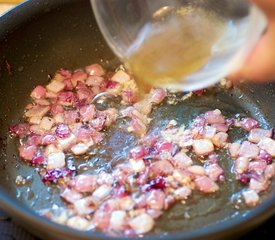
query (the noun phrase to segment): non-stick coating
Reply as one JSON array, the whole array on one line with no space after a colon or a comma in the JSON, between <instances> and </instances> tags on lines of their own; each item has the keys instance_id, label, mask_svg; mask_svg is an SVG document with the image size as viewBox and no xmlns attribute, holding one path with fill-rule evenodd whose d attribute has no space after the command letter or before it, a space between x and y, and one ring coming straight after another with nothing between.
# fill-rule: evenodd
<instances>
[{"instance_id":1,"label":"non-stick coating","mask_svg":"<svg viewBox=\"0 0 275 240\"><path fill-rule=\"evenodd\" d=\"M106 238L101 234L88 235L84 233L80 233L52 223L38 216L28 208L24 207L15 200L15 196L18 196L17 187L14 180L17 174L28 175L33 172L24 164L18 163L16 152L16 146L7 135L8 126L19 121L25 105L29 100L28 95L34 85L46 83L48 74L52 74L61 67L72 69L82 67L90 63L103 61L106 66L114 66L118 62L104 42L94 20L89 1L79 0L61 1L63 0L47 1L40 0L26 2L22 6L3 17L0 22L0 109L1 113L0 122L0 184L4 191L0 195L0 200L5 209L29 230L46 239L86 239L90 237L94 239L101 239ZM243 86L240 90L234 91L232 96L226 93L204 98L203 102L193 103L194 111L199 106L200 111L216 107L232 112L241 112L252 116L275 127L275 108L271 105L275 103L274 85L269 84L265 86ZM231 219L225 222L216 224L196 231L180 232L173 235L161 236L168 239L198 239L202 237L206 239L223 238L241 230L248 229L258 224L274 213L274 204L275 197L273 191L262 205L244 216ZM47 197L54 201L60 200L52 196L42 185L38 177L34 177L33 184L35 193L39 192L36 203L33 208L46 207L49 203ZM189 108L182 105L180 111L174 110L174 112L183 113L183 109L192 113L192 103L189 102ZM28 204L26 198L27 194L23 194L22 201ZM7 196L7 191L12 198Z\"/></svg>"}]
</instances>

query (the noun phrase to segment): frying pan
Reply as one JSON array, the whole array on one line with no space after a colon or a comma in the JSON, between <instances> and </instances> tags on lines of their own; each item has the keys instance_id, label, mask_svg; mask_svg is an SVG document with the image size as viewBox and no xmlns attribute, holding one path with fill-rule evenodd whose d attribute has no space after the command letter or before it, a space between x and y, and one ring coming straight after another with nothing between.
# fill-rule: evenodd
<instances>
[{"instance_id":1,"label":"frying pan","mask_svg":"<svg viewBox=\"0 0 275 240\"><path fill-rule=\"evenodd\" d=\"M17 150L17 142L8 137L7 130L10 125L19 122L23 112L24 107L29 100L29 94L35 85L47 83L48 76L60 68L76 69L95 62L100 62L109 69L118 65L119 61L114 56L104 41L98 29L88 0L37 0L25 2L4 16L0 20L0 131L0 206L19 223L29 231L43 239L114 239L101 233L95 232L80 232L54 223L36 214L34 210L44 209L54 203L62 204L55 189L45 187L38 176L35 169L30 167L18 159ZM262 204L252 210L236 211L229 202L229 197L231 193L237 190L237 183L233 181L230 187L222 187L221 192L217 197L209 196L199 200L193 197L187 206L176 206L160 219L154 232L143 238L149 240L158 238L165 239L220 239L231 238L253 228L264 221L275 213L275 191L273 183L268 192L264 195ZM209 109L218 108L228 115L239 113L252 116L264 124L270 126L275 126L275 101L274 84L260 85L244 84L231 91L213 91L200 98L193 98L173 106L163 105L160 109L153 113L154 120L152 124L160 128L169 119L173 118L186 123L195 116ZM126 136L111 129L106 145L117 145L120 149L125 145L125 141L131 140L131 136ZM28 180L24 186L19 186L14 183L17 175L25 176ZM187 209L196 216L193 220L186 220L181 214ZM99 166L108 165L107 155L98 162ZM116 161L115 155L111 155L112 161ZM115 153L119 149L110 149Z\"/></svg>"}]
</instances>

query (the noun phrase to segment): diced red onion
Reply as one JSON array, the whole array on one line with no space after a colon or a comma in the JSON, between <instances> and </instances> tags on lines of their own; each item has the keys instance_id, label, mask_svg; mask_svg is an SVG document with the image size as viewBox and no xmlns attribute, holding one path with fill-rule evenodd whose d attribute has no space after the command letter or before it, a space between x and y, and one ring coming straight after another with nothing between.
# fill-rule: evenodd
<instances>
[{"instance_id":1,"label":"diced red onion","mask_svg":"<svg viewBox=\"0 0 275 240\"><path fill-rule=\"evenodd\" d=\"M254 159L256 159L259 153L259 149L257 145L254 144L247 141L244 141L241 145L239 152L239 155L243 157Z\"/></svg>"},{"instance_id":2,"label":"diced red onion","mask_svg":"<svg viewBox=\"0 0 275 240\"><path fill-rule=\"evenodd\" d=\"M210 178L205 176L201 176L201 177L196 178L194 182L195 182L196 188L200 191L206 193L211 193L215 192L219 190L219 186L211 179Z\"/></svg>"},{"instance_id":3,"label":"diced red onion","mask_svg":"<svg viewBox=\"0 0 275 240\"><path fill-rule=\"evenodd\" d=\"M46 95L46 90L43 86L39 85L31 92L31 97L35 99L41 99L45 97Z\"/></svg>"},{"instance_id":4,"label":"diced red onion","mask_svg":"<svg viewBox=\"0 0 275 240\"><path fill-rule=\"evenodd\" d=\"M249 133L248 140L251 142L255 143L259 143L262 139L266 137L271 138L273 134L272 132L273 132L272 130L268 130L257 128L252 129Z\"/></svg>"},{"instance_id":5,"label":"diced red onion","mask_svg":"<svg viewBox=\"0 0 275 240\"><path fill-rule=\"evenodd\" d=\"M97 64L91 64L93 65L86 66L85 70L87 74L91 75L92 76L101 76L105 75L105 71L102 67L101 65Z\"/></svg>"},{"instance_id":6,"label":"diced red onion","mask_svg":"<svg viewBox=\"0 0 275 240\"><path fill-rule=\"evenodd\" d=\"M249 159L246 157L240 157L236 159L234 165L235 171L238 173L243 173L247 171L248 169L249 163Z\"/></svg>"},{"instance_id":7,"label":"diced red onion","mask_svg":"<svg viewBox=\"0 0 275 240\"><path fill-rule=\"evenodd\" d=\"M123 90L121 94L123 102L127 104L132 104L136 102L138 98L137 94L131 89L127 89Z\"/></svg>"},{"instance_id":8,"label":"diced red onion","mask_svg":"<svg viewBox=\"0 0 275 240\"><path fill-rule=\"evenodd\" d=\"M106 117L102 116L100 116L96 118L91 121L90 123L93 129L94 128L96 131L100 131L105 127Z\"/></svg>"},{"instance_id":9,"label":"diced red onion","mask_svg":"<svg viewBox=\"0 0 275 240\"><path fill-rule=\"evenodd\" d=\"M28 117L33 117L35 116L42 117L48 113L50 109L50 107L48 106L44 106L36 105L38 106L34 106L26 112L25 111L25 116Z\"/></svg>"},{"instance_id":10,"label":"diced red onion","mask_svg":"<svg viewBox=\"0 0 275 240\"><path fill-rule=\"evenodd\" d=\"M78 82L84 82L86 80L87 76L88 75L81 70L78 71L74 72L72 75L71 79L73 86L76 86Z\"/></svg>"},{"instance_id":11,"label":"diced red onion","mask_svg":"<svg viewBox=\"0 0 275 240\"><path fill-rule=\"evenodd\" d=\"M134 230L136 234L143 234L148 232L152 229L154 225L154 221L151 216L145 213L140 215L139 215L131 220L130 219L129 224L133 230Z\"/></svg>"},{"instance_id":12,"label":"diced red onion","mask_svg":"<svg viewBox=\"0 0 275 240\"><path fill-rule=\"evenodd\" d=\"M52 92L55 93L61 92L61 91L65 89L66 85L64 82L59 81L55 80L57 81L52 81L46 86L47 90Z\"/></svg>"},{"instance_id":13,"label":"diced red onion","mask_svg":"<svg viewBox=\"0 0 275 240\"><path fill-rule=\"evenodd\" d=\"M201 95L205 92L205 89L198 89L200 90L193 91L193 93L200 96Z\"/></svg>"},{"instance_id":14,"label":"diced red onion","mask_svg":"<svg viewBox=\"0 0 275 240\"><path fill-rule=\"evenodd\" d=\"M142 146L138 146L136 147L132 149L131 149L129 154L130 158L137 159L142 159L147 153L146 148Z\"/></svg>"},{"instance_id":15,"label":"diced red onion","mask_svg":"<svg viewBox=\"0 0 275 240\"><path fill-rule=\"evenodd\" d=\"M130 80L130 76L124 71L122 70L117 71L112 77L111 80L117 82L121 84L125 84L124 83L129 81Z\"/></svg>"},{"instance_id":16,"label":"diced red onion","mask_svg":"<svg viewBox=\"0 0 275 240\"><path fill-rule=\"evenodd\" d=\"M44 134L46 135L42 136L41 143L43 145L55 144L57 140L55 136L51 134Z\"/></svg>"},{"instance_id":17,"label":"diced red onion","mask_svg":"<svg viewBox=\"0 0 275 240\"><path fill-rule=\"evenodd\" d=\"M266 138L264 138L259 142L258 146L263 150L264 150L273 157L275 157L275 141L273 139L265 137Z\"/></svg>"},{"instance_id":18,"label":"diced red onion","mask_svg":"<svg viewBox=\"0 0 275 240\"><path fill-rule=\"evenodd\" d=\"M64 169L55 169L49 170L42 176L42 180L45 182L56 183L57 181L58 180L69 176L73 174L75 172L67 168L62 168Z\"/></svg>"},{"instance_id":19,"label":"diced red onion","mask_svg":"<svg viewBox=\"0 0 275 240\"><path fill-rule=\"evenodd\" d=\"M154 89L150 92L149 97L149 101L152 103L156 104L160 104L165 98L167 94L166 90L162 88L158 88Z\"/></svg>"},{"instance_id":20,"label":"diced red onion","mask_svg":"<svg viewBox=\"0 0 275 240\"><path fill-rule=\"evenodd\" d=\"M42 152L38 151L35 153L35 155L30 162L31 165L34 166L38 166L46 162L44 161L46 160L44 154Z\"/></svg>"},{"instance_id":21,"label":"diced red onion","mask_svg":"<svg viewBox=\"0 0 275 240\"><path fill-rule=\"evenodd\" d=\"M214 151L214 147L211 141L207 139L201 139L199 140L194 140L193 143L193 147L194 151L198 156L202 156L207 155L213 152Z\"/></svg>"},{"instance_id":22,"label":"diced red onion","mask_svg":"<svg viewBox=\"0 0 275 240\"><path fill-rule=\"evenodd\" d=\"M73 73L69 70L61 68L58 72L66 79L69 78L71 78L72 74Z\"/></svg>"},{"instance_id":23,"label":"diced red onion","mask_svg":"<svg viewBox=\"0 0 275 240\"><path fill-rule=\"evenodd\" d=\"M21 138L30 134L31 133L30 130L30 125L26 123L18 123L20 124L13 125L9 127L9 134L12 136L20 137Z\"/></svg>"},{"instance_id":24,"label":"diced red onion","mask_svg":"<svg viewBox=\"0 0 275 240\"><path fill-rule=\"evenodd\" d=\"M82 194L72 189L66 188L60 195L63 199L70 203L73 203L78 200L82 198L83 196Z\"/></svg>"},{"instance_id":25,"label":"diced red onion","mask_svg":"<svg viewBox=\"0 0 275 240\"><path fill-rule=\"evenodd\" d=\"M144 186L144 190L147 191L154 190L152 189L159 190L164 190L166 187L166 183L165 179L161 176L159 176L151 180Z\"/></svg>"},{"instance_id":26,"label":"diced red onion","mask_svg":"<svg viewBox=\"0 0 275 240\"><path fill-rule=\"evenodd\" d=\"M72 91L74 88L73 84L72 83L71 79L66 79L62 82L65 84L64 90L68 91Z\"/></svg>"},{"instance_id":27,"label":"diced red onion","mask_svg":"<svg viewBox=\"0 0 275 240\"><path fill-rule=\"evenodd\" d=\"M249 190L251 189L247 190L246 190L242 192L242 194L245 200L245 202L248 206L252 207L256 206L259 202L260 199L258 193L253 190Z\"/></svg>"},{"instance_id":28,"label":"diced red onion","mask_svg":"<svg viewBox=\"0 0 275 240\"><path fill-rule=\"evenodd\" d=\"M156 177L159 176L165 176L170 175L173 171L174 168L170 162L166 160L159 160L161 161L157 161L152 164L151 163L150 170L151 174Z\"/></svg>"},{"instance_id":29,"label":"diced red onion","mask_svg":"<svg viewBox=\"0 0 275 240\"><path fill-rule=\"evenodd\" d=\"M220 110L217 109L213 111L209 111L204 114L205 120L206 118L207 123L212 124L223 124L225 123L225 119L223 115L222 115Z\"/></svg>"},{"instance_id":30,"label":"diced red onion","mask_svg":"<svg viewBox=\"0 0 275 240\"><path fill-rule=\"evenodd\" d=\"M114 195L118 197L119 198L123 198L128 196L129 194L130 193L126 191L125 186L121 185L119 185L115 187L114 190Z\"/></svg>"},{"instance_id":31,"label":"diced red onion","mask_svg":"<svg viewBox=\"0 0 275 240\"><path fill-rule=\"evenodd\" d=\"M229 144L229 152L232 158L237 158L239 156L239 152L241 145L241 144L236 142L234 143Z\"/></svg>"},{"instance_id":32,"label":"diced red onion","mask_svg":"<svg viewBox=\"0 0 275 240\"><path fill-rule=\"evenodd\" d=\"M259 159L266 162L268 164L272 164L273 160L271 155L267 153L268 152L264 150L260 150L260 152L258 156Z\"/></svg>"},{"instance_id":33,"label":"diced red onion","mask_svg":"<svg viewBox=\"0 0 275 240\"><path fill-rule=\"evenodd\" d=\"M163 191L159 190L150 190L146 195L146 202L148 207L152 209L161 210L164 208L165 199L165 195Z\"/></svg>"},{"instance_id":34,"label":"diced red onion","mask_svg":"<svg viewBox=\"0 0 275 240\"><path fill-rule=\"evenodd\" d=\"M259 122L252 118L248 118L250 117L247 118L243 118L239 123L240 127L242 127L244 129L248 131L250 131L255 128L258 128L259 126Z\"/></svg>"},{"instance_id":35,"label":"diced red onion","mask_svg":"<svg viewBox=\"0 0 275 240\"><path fill-rule=\"evenodd\" d=\"M207 166L205 170L208 177L210 177L212 180L217 181L219 180L221 175L223 175L223 171L224 172L222 168L217 164L211 164Z\"/></svg>"},{"instance_id":36,"label":"diced red onion","mask_svg":"<svg viewBox=\"0 0 275 240\"><path fill-rule=\"evenodd\" d=\"M217 124L212 124L213 127L217 129L217 131L223 132L227 132L228 130L228 126L226 124L216 123Z\"/></svg>"},{"instance_id":37,"label":"diced red onion","mask_svg":"<svg viewBox=\"0 0 275 240\"><path fill-rule=\"evenodd\" d=\"M93 192L93 191L96 187L96 183L97 179L96 176L92 175L77 175L75 179L75 185L74 187L76 191L83 193L89 192Z\"/></svg>"},{"instance_id":38,"label":"diced red onion","mask_svg":"<svg viewBox=\"0 0 275 240\"><path fill-rule=\"evenodd\" d=\"M237 174L237 179L240 179L238 180L245 184L248 184L250 182L251 178L250 174L246 173L241 173Z\"/></svg>"},{"instance_id":39,"label":"diced red onion","mask_svg":"<svg viewBox=\"0 0 275 240\"><path fill-rule=\"evenodd\" d=\"M71 133L70 128L65 124L58 124L56 128L55 133L58 137L62 139L65 138L69 137Z\"/></svg>"},{"instance_id":40,"label":"diced red onion","mask_svg":"<svg viewBox=\"0 0 275 240\"><path fill-rule=\"evenodd\" d=\"M141 120L137 118L133 118L131 122L131 126L132 128L134 133L139 137L141 137L145 135L147 131L147 127L146 126Z\"/></svg>"},{"instance_id":41,"label":"diced red onion","mask_svg":"<svg viewBox=\"0 0 275 240\"><path fill-rule=\"evenodd\" d=\"M69 91L62 91L64 92L59 92L57 96L58 100L58 103L64 106L72 106L76 98L74 93Z\"/></svg>"},{"instance_id":42,"label":"diced red onion","mask_svg":"<svg viewBox=\"0 0 275 240\"><path fill-rule=\"evenodd\" d=\"M192 159L188 156L187 156L185 152L181 151L177 153L171 160L171 162L172 162L174 166L180 169L185 169L187 167L191 166L193 163Z\"/></svg>"},{"instance_id":43,"label":"diced red onion","mask_svg":"<svg viewBox=\"0 0 275 240\"><path fill-rule=\"evenodd\" d=\"M54 116L58 114L59 113L63 113L64 111L64 109L62 105L54 104L51 106L51 114Z\"/></svg>"},{"instance_id":44,"label":"diced red onion","mask_svg":"<svg viewBox=\"0 0 275 240\"><path fill-rule=\"evenodd\" d=\"M112 89L116 88L119 83L114 81L110 81L112 80L108 81L106 88L108 89Z\"/></svg>"},{"instance_id":45,"label":"diced red onion","mask_svg":"<svg viewBox=\"0 0 275 240\"><path fill-rule=\"evenodd\" d=\"M20 157L26 160L27 160L31 161L34 157L36 153L37 147L34 145L23 145L19 147L19 153Z\"/></svg>"}]
</instances>

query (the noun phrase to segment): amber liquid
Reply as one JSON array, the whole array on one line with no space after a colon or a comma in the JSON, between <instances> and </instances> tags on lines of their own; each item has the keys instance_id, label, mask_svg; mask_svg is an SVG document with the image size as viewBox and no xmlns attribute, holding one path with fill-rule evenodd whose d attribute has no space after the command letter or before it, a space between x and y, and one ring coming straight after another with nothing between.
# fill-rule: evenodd
<instances>
[{"instance_id":1,"label":"amber liquid","mask_svg":"<svg viewBox=\"0 0 275 240\"><path fill-rule=\"evenodd\" d=\"M202 9L188 8L174 9L162 13L158 13L153 23L147 24L141 32L138 39L128 53L127 65L135 76L140 86L169 86L169 83L184 82L185 77L201 69L211 58L213 45L217 42L221 35L224 25L220 19L214 14L209 14Z\"/></svg>"}]
</instances>

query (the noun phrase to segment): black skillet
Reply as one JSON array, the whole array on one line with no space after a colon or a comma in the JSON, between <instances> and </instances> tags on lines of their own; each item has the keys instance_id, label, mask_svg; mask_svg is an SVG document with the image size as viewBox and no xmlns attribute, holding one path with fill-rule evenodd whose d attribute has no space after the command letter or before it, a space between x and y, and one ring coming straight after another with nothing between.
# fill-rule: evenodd
<instances>
[{"instance_id":1,"label":"black skillet","mask_svg":"<svg viewBox=\"0 0 275 240\"><path fill-rule=\"evenodd\" d=\"M29 100L29 93L35 85L46 83L48 78L48 74L52 74L61 67L75 69L96 62L100 62L108 68L114 67L119 63L104 41L98 29L88 0L33 0L24 3L0 19L0 109L1 113L0 122L0 206L7 212L20 224L29 231L44 239L110 239L101 233L80 232L55 224L36 214L34 210L46 208L53 203L60 203L58 195L54 189L45 187L36 173L34 169L19 161L16 148L16 142L9 138L7 130L10 125L19 121L25 105ZM268 194L263 197L263 203L254 209L236 212L230 202L230 194L238 190L238 184L233 180L233 184L223 187L218 196L211 196L201 199L195 195L188 203L187 207L177 205L173 208L159 220L156 228L152 234L145 237L145 239L223 239L238 235L253 228L274 214L275 193L274 184L270 187ZM186 102L171 106L165 105L153 113L157 120L153 121L152 125L161 126L170 119L174 118L186 123L197 114L209 109L220 108L229 116L239 113L253 116L265 125L275 126L275 101L274 84L257 86L253 85L245 85L229 92L211 92L200 98L192 98ZM112 145L117 145L121 148L125 147L125 141L134 138L111 129L110 138L106 140L105 144L110 145L110 150L115 155L104 156L98 161L100 166L107 166L110 158L114 164L116 160L115 153L121 149L112 149ZM16 175L28 176L32 175L24 186L19 187L15 183ZM182 214L187 211L195 217L190 220L185 219ZM229 172L226 177L234 179ZM228 166L225 160L224 167Z\"/></svg>"}]
</instances>

